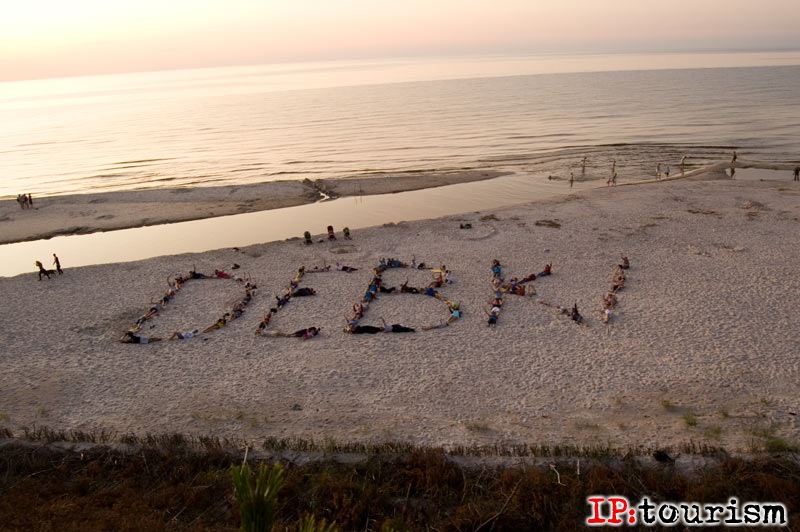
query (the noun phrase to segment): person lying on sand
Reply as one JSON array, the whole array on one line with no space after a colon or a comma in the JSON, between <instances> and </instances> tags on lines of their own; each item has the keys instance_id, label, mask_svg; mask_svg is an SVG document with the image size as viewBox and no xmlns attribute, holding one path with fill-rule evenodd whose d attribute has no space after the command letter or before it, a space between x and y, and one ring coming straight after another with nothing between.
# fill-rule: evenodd
<instances>
[{"instance_id":1,"label":"person lying on sand","mask_svg":"<svg viewBox=\"0 0 800 532\"><path fill-rule=\"evenodd\" d=\"M154 303L146 313L137 320L137 323L143 322L148 320L156 316L163 308L164 302L163 297L162 299Z\"/></svg>"},{"instance_id":2,"label":"person lying on sand","mask_svg":"<svg viewBox=\"0 0 800 532\"><path fill-rule=\"evenodd\" d=\"M353 334L376 334L384 331L384 329L380 327L365 325L353 325L355 326L348 325L343 331Z\"/></svg>"},{"instance_id":3,"label":"person lying on sand","mask_svg":"<svg viewBox=\"0 0 800 532\"><path fill-rule=\"evenodd\" d=\"M233 277L237 283L243 284L246 289L251 289L256 290L257 286L252 280L251 276L247 272L243 277L237 276Z\"/></svg>"},{"instance_id":4,"label":"person lying on sand","mask_svg":"<svg viewBox=\"0 0 800 532\"><path fill-rule=\"evenodd\" d=\"M625 282L625 276L622 270L618 270L618 273L614 277L612 281L611 288L611 293L615 293L624 288Z\"/></svg>"},{"instance_id":5,"label":"person lying on sand","mask_svg":"<svg viewBox=\"0 0 800 532\"><path fill-rule=\"evenodd\" d=\"M552 271L552 263L547 263L544 267L544 268L538 275L538 277L541 277L551 275Z\"/></svg>"},{"instance_id":6,"label":"person lying on sand","mask_svg":"<svg viewBox=\"0 0 800 532\"><path fill-rule=\"evenodd\" d=\"M189 272L189 278L192 279L204 279L208 277L205 274L197 272L194 268Z\"/></svg>"},{"instance_id":7,"label":"person lying on sand","mask_svg":"<svg viewBox=\"0 0 800 532\"><path fill-rule=\"evenodd\" d=\"M213 324L206 328L203 332L206 333L223 328L227 324L230 317L230 313L226 313Z\"/></svg>"},{"instance_id":8,"label":"person lying on sand","mask_svg":"<svg viewBox=\"0 0 800 532\"><path fill-rule=\"evenodd\" d=\"M291 293L289 293L281 297L282 296L275 295L276 301L276 306L279 310L280 309L288 303L291 297Z\"/></svg>"},{"instance_id":9,"label":"person lying on sand","mask_svg":"<svg viewBox=\"0 0 800 532\"><path fill-rule=\"evenodd\" d=\"M321 327L310 327L308 328L301 329L292 333L280 333L276 336L293 337L301 338L304 340L310 339L319 334Z\"/></svg>"},{"instance_id":10,"label":"person lying on sand","mask_svg":"<svg viewBox=\"0 0 800 532\"><path fill-rule=\"evenodd\" d=\"M425 289L424 294L428 296L440 299L440 296L436 290L432 287L429 287Z\"/></svg>"},{"instance_id":11,"label":"person lying on sand","mask_svg":"<svg viewBox=\"0 0 800 532\"><path fill-rule=\"evenodd\" d=\"M135 334L133 331L127 331L120 340L122 343L145 344L160 341L163 339L159 337L148 337Z\"/></svg>"},{"instance_id":12,"label":"person lying on sand","mask_svg":"<svg viewBox=\"0 0 800 532\"><path fill-rule=\"evenodd\" d=\"M411 332L415 332L415 329L397 324L388 325L382 316L380 319L383 325L383 331L387 333L396 333Z\"/></svg>"},{"instance_id":13,"label":"person lying on sand","mask_svg":"<svg viewBox=\"0 0 800 532\"><path fill-rule=\"evenodd\" d=\"M338 271L351 272L357 271L357 268L356 268L349 266L344 265L338 262L336 264L336 268Z\"/></svg>"},{"instance_id":14,"label":"person lying on sand","mask_svg":"<svg viewBox=\"0 0 800 532\"><path fill-rule=\"evenodd\" d=\"M199 331L196 329L189 332L184 332L176 331L170 336L169 340L181 339L189 339L194 337L198 335Z\"/></svg>"},{"instance_id":15,"label":"person lying on sand","mask_svg":"<svg viewBox=\"0 0 800 532\"><path fill-rule=\"evenodd\" d=\"M244 311L244 307L242 303L237 303L232 309L231 315L230 317L230 321L237 319L243 315Z\"/></svg>"},{"instance_id":16,"label":"person lying on sand","mask_svg":"<svg viewBox=\"0 0 800 532\"><path fill-rule=\"evenodd\" d=\"M316 295L316 291L312 288L308 287L302 287L304 288L299 288L293 291L291 295L293 297L300 297L311 296Z\"/></svg>"},{"instance_id":17,"label":"person lying on sand","mask_svg":"<svg viewBox=\"0 0 800 532\"><path fill-rule=\"evenodd\" d=\"M407 293L416 294L420 293L420 289L413 287L409 287L408 284L409 280L407 278L404 283L401 284L400 288L400 292L403 293Z\"/></svg>"},{"instance_id":18,"label":"person lying on sand","mask_svg":"<svg viewBox=\"0 0 800 532\"><path fill-rule=\"evenodd\" d=\"M445 323L449 325L462 317L462 312L460 308L460 303L453 301L449 301L447 302L450 315Z\"/></svg>"},{"instance_id":19,"label":"person lying on sand","mask_svg":"<svg viewBox=\"0 0 800 532\"><path fill-rule=\"evenodd\" d=\"M493 277L502 280L502 269L500 263L497 259L492 260L492 265L491 269Z\"/></svg>"},{"instance_id":20,"label":"person lying on sand","mask_svg":"<svg viewBox=\"0 0 800 532\"><path fill-rule=\"evenodd\" d=\"M484 310L488 317L487 323L489 326L493 326L497 323L501 310L499 306L494 306L490 311Z\"/></svg>"},{"instance_id":21,"label":"person lying on sand","mask_svg":"<svg viewBox=\"0 0 800 532\"><path fill-rule=\"evenodd\" d=\"M271 309L270 312L266 313L264 317L257 327L255 334L260 336L264 336L266 329L270 322L273 314L276 309Z\"/></svg>"}]
</instances>

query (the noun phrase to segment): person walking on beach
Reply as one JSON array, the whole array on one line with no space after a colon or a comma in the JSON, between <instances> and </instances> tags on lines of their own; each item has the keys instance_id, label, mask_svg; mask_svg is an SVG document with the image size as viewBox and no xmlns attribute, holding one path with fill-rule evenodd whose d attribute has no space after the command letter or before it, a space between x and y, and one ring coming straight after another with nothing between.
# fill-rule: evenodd
<instances>
[{"instance_id":1,"label":"person walking on beach","mask_svg":"<svg viewBox=\"0 0 800 532\"><path fill-rule=\"evenodd\" d=\"M63 271L60 264L60 260L59 259L55 253L53 253L54 260L53 263L54 264L59 275L63 274Z\"/></svg>"},{"instance_id":2,"label":"person walking on beach","mask_svg":"<svg viewBox=\"0 0 800 532\"><path fill-rule=\"evenodd\" d=\"M660 179L661 177L661 164L659 163L657 164L656 173L656 179Z\"/></svg>"},{"instance_id":3,"label":"person walking on beach","mask_svg":"<svg viewBox=\"0 0 800 532\"><path fill-rule=\"evenodd\" d=\"M681 174L685 173L684 172L685 168L686 155L683 155L680 161L680 164Z\"/></svg>"},{"instance_id":4,"label":"person walking on beach","mask_svg":"<svg viewBox=\"0 0 800 532\"><path fill-rule=\"evenodd\" d=\"M571 189L573 186L574 180L574 176L572 172L571 171L570 176L569 183Z\"/></svg>"},{"instance_id":5,"label":"person walking on beach","mask_svg":"<svg viewBox=\"0 0 800 532\"><path fill-rule=\"evenodd\" d=\"M588 158L584 156L582 160L582 175L585 174L586 165L587 159Z\"/></svg>"},{"instance_id":6,"label":"person walking on beach","mask_svg":"<svg viewBox=\"0 0 800 532\"><path fill-rule=\"evenodd\" d=\"M800 166L796 166L794 170L794 181L800 181Z\"/></svg>"},{"instance_id":7,"label":"person walking on beach","mask_svg":"<svg viewBox=\"0 0 800 532\"><path fill-rule=\"evenodd\" d=\"M731 164L734 165L736 162L738 157L737 154L736 150L734 150L732 156Z\"/></svg>"},{"instance_id":8,"label":"person walking on beach","mask_svg":"<svg viewBox=\"0 0 800 532\"><path fill-rule=\"evenodd\" d=\"M664 172L664 174L665 178L669 178L670 170L670 169L669 165L666 165Z\"/></svg>"}]
</instances>

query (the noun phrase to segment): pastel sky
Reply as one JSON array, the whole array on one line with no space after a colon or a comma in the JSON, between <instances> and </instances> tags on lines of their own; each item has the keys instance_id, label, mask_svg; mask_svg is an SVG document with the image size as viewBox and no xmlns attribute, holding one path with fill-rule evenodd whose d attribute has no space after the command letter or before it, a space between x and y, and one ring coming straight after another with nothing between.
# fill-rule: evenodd
<instances>
[{"instance_id":1,"label":"pastel sky","mask_svg":"<svg viewBox=\"0 0 800 532\"><path fill-rule=\"evenodd\" d=\"M339 0L0 0L0 80L26 79L182 68L315 60L434 55L513 53L739 50L786 48L800 49L800 0Z\"/></svg>"}]
</instances>

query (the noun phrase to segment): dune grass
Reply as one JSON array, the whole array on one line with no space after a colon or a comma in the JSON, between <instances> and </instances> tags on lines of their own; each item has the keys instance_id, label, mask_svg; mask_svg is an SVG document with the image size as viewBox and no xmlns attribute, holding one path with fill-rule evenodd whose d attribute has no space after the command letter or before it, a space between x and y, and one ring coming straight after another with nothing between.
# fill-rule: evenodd
<instances>
[{"instance_id":1,"label":"dune grass","mask_svg":"<svg viewBox=\"0 0 800 532\"><path fill-rule=\"evenodd\" d=\"M282 487L275 510L275 530L298 530L302 522L334 523L339 530L579 530L590 512L585 497L595 494L622 495L636 501L643 496L670 501L724 502L733 495L741 500L778 501L788 505L790 523L800 518L800 463L794 454L755 454L745 458L729 457L721 450L689 444L671 452L693 452L695 457L708 453L706 464L685 470L676 463L658 464L645 450L585 449L537 446L464 448L462 453L395 443L373 445L295 440L266 440L262 448L249 450L248 462L258 470L262 463L283 463ZM0 445L0 528L12 530L48 529L57 523L58 530L238 530L241 520L230 468L241 467L244 450L240 443L175 435L113 438L108 434L61 433L41 428L28 431L27 437L5 438ZM8 429L0 429L2 436L13 436Z\"/></svg>"}]
</instances>

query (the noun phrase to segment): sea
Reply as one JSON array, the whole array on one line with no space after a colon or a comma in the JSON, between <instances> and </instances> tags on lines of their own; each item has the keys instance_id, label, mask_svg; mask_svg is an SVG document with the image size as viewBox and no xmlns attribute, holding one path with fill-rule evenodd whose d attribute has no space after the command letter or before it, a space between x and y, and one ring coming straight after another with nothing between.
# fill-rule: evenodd
<instances>
[{"instance_id":1,"label":"sea","mask_svg":"<svg viewBox=\"0 0 800 532\"><path fill-rule=\"evenodd\" d=\"M569 54L414 58L243 66L5 82L0 83L0 198L14 198L21 193L44 196L177 187L231 186L269 181L384 176L409 172L423 175L464 170L498 170L518 176L545 175L561 181L573 173L588 181L602 182L616 170L621 180L651 179L658 163L677 167L683 156L693 168L729 159L734 148L741 160L790 167L800 160L800 51L786 51L637 54Z\"/></svg>"},{"instance_id":2,"label":"sea","mask_svg":"<svg viewBox=\"0 0 800 532\"><path fill-rule=\"evenodd\" d=\"M232 67L9 82L0 83L0 197L8 198L24 192L40 196L153 188L231 185L290 179L342 178L397 172L433 172L466 169L524 168L555 156L569 161L588 156L591 168L601 164L593 155L602 153L615 158L628 175L650 174L654 161L671 162L687 153L697 161L706 161L738 147L740 156L790 164L800 158L800 51L746 53L508 56L350 61Z\"/></svg>"}]
</instances>

